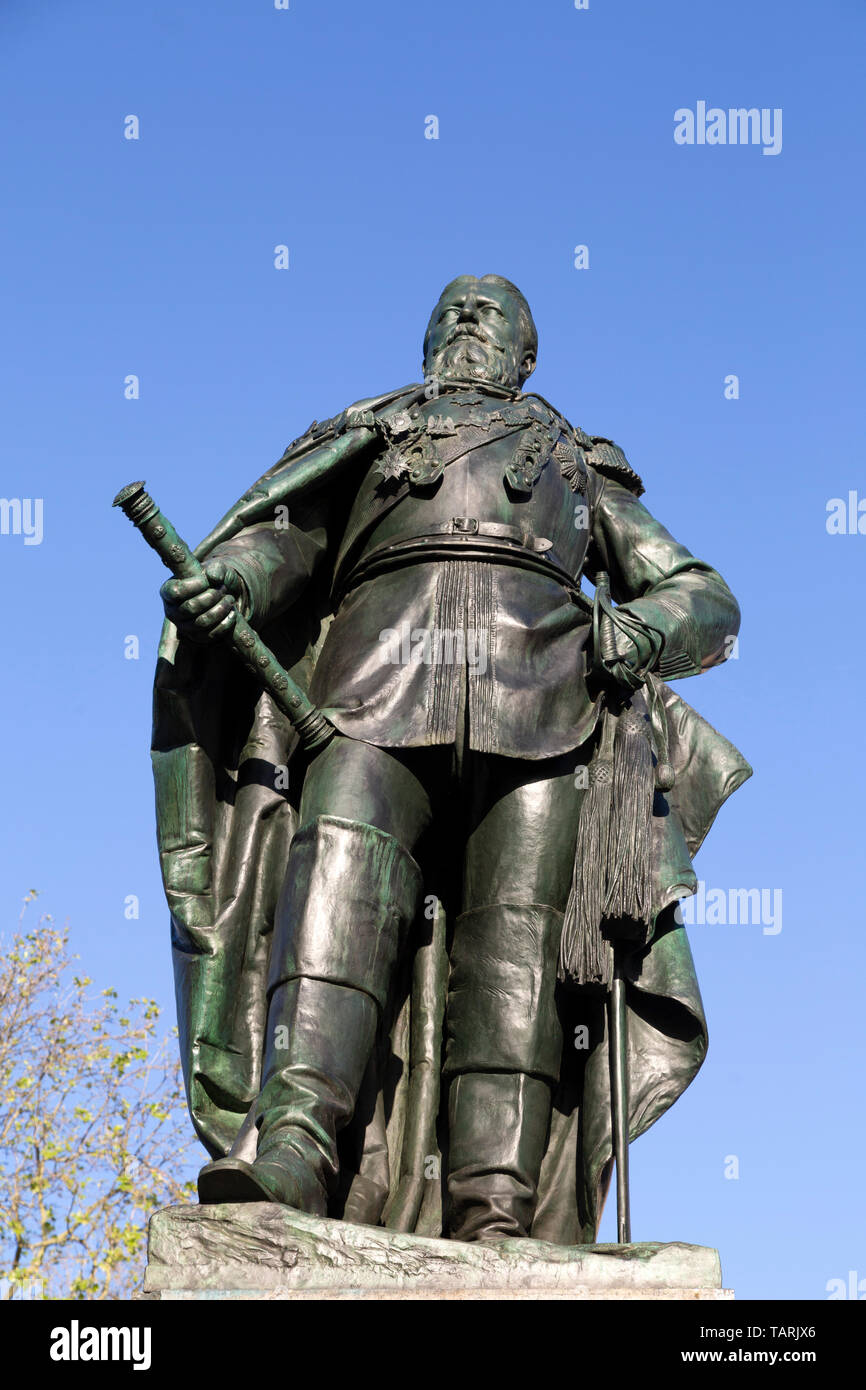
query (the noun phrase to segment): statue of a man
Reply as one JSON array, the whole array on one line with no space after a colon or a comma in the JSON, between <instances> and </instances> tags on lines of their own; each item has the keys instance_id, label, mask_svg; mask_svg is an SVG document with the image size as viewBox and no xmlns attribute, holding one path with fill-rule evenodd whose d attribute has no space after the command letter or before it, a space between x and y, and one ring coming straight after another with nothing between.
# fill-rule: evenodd
<instances>
[{"instance_id":1,"label":"statue of a man","mask_svg":"<svg viewBox=\"0 0 866 1390\"><path fill-rule=\"evenodd\" d=\"M524 385L536 365L537 333L526 299L507 279L461 275L444 289L426 330L423 383L358 404L298 439L198 549L207 579L167 581L162 590L168 620L157 679L154 753L163 872L172 915L181 1035L191 1112L212 1159L199 1176L201 1202L274 1200L305 1211L470 1240L530 1235L570 1243L594 1239L611 1165L605 993L615 944L628 980L632 1138L654 1121L694 1077L707 1045L699 992L676 901L696 886L690 860L724 798L750 773L741 756L663 683L722 662L739 627L738 604L720 575L679 545L638 500L644 487L611 440L586 434ZM338 731L313 757L295 748L287 721L224 652L237 609L258 629ZM583 575L597 586L594 604L580 589Z\"/></svg>"}]
</instances>

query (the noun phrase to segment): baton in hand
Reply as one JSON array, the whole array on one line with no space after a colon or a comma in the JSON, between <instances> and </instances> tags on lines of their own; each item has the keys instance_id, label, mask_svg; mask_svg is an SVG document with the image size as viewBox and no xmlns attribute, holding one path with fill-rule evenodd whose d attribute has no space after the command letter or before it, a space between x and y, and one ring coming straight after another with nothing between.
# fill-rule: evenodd
<instances>
[{"instance_id":1,"label":"baton in hand","mask_svg":"<svg viewBox=\"0 0 866 1390\"><path fill-rule=\"evenodd\" d=\"M308 751L319 749L334 736L334 727L293 680L243 616L238 611L228 640L235 654L266 689L297 731L302 745ZM127 484L115 497L113 505L119 506L177 579L206 578L204 568L147 492L142 481Z\"/></svg>"}]
</instances>

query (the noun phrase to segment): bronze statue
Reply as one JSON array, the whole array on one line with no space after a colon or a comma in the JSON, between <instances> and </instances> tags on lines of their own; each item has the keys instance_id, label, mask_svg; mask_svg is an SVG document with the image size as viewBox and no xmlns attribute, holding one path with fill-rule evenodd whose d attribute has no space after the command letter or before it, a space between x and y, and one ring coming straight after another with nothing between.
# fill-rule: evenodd
<instances>
[{"instance_id":1,"label":"bronze statue","mask_svg":"<svg viewBox=\"0 0 866 1390\"><path fill-rule=\"evenodd\" d=\"M363 401L305 432L221 521L192 558L140 488L118 498L179 575L162 586L167 616L156 679L153 753L161 862L170 911L181 1039L192 1119L213 1160L200 1173L200 1201L277 1201L316 1214L469 1241L525 1235L571 1245L595 1240L616 1140L624 1174L628 1143L661 1115L697 1073L706 1049L705 1023L689 946L675 906L696 884L691 860L724 800L751 772L741 755L664 683L722 662L739 627L739 607L721 576L675 541L638 500L644 487L616 444L580 430L525 384L536 364L537 334L526 299L507 279L461 275L444 289L426 330L423 383ZM269 672L265 691L250 671Z\"/></svg>"}]
</instances>

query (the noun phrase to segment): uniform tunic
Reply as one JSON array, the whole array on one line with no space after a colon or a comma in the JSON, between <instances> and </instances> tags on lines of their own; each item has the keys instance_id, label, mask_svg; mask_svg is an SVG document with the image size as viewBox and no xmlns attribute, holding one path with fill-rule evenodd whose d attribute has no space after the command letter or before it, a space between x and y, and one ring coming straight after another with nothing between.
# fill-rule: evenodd
<instances>
[{"instance_id":1,"label":"uniform tunic","mask_svg":"<svg viewBox=\"0 0 866 1390\"><path fill-rule=\"evenodd\" d=\"M389 427L387 444L362 463L351 486L356 490L340 536L300 524L283 531L259 527L215 550L236 566L247 587L251 620L259 626L296 602L304 585L320 564L333 564L337 610L316 662L310 696L342 734L387 748L455 743L463 687L468 700L468 746L477 751L540 760L567 752L587 740L598 712L586 689L589 608L577 595L581 579L606 571L621 616L632 614L656 634L660 653L655 669L663 677L694 674L724 659L727 641L739 628L739 606L721 576L676 542L637 499L640 483L614 445L579 431L540 398L526 395L509 401L480 389L451 391L413 408Z\"/></svg>"}]
</instances>

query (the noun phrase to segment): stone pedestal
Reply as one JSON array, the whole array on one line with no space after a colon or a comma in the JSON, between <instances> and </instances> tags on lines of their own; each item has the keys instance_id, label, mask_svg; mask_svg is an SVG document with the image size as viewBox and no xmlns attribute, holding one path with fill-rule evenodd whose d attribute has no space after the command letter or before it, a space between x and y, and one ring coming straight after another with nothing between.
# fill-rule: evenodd
<instances>
[{"instance_id":1,"label":"stone pedestal","mask_svg":"<svg viewBox=\"0 0 866 1390\"><path fill-rule=\"evenodd\" d=\"M722 1288L719 1255L715 1249L679 1243L605 1244L565 1247L539 1241L509 1240L486 1246L421 1237L310 1216L277 1204L253 1203L212 1206L175 1206L156 1213L151 1219L142 1298L165 1300L425 1300L732 1299L733 1293Z\"/></svg>"}]
</instances>

